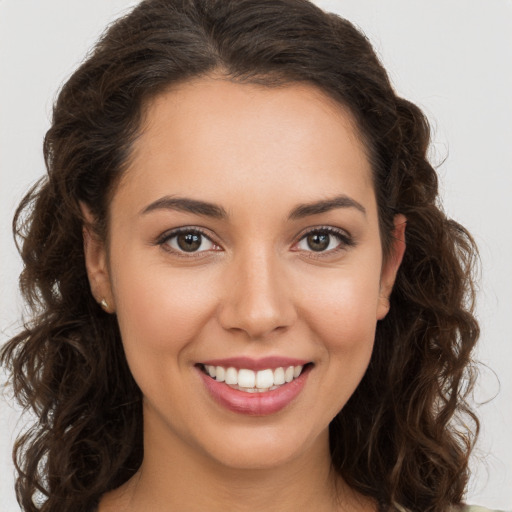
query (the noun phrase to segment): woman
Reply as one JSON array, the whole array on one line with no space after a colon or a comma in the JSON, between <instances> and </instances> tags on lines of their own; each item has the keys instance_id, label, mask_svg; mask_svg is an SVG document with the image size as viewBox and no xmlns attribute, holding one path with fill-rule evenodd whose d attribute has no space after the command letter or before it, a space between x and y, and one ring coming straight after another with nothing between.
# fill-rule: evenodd
<instances>
[{"instance_id":1,"label":"woman","mask_svg":"<svg viewBox=\"0 0 512 512\"><path fill-rule=\"evenodd\" d=\"M25 266L21 285L36 314L33 321L3 349L3 360L11 369L15 392L22 404L35 409L40 422L18 442L18 498L24 510L292 510L398 510L445 511L461 504L468 476L467 461L479 423L464 400L472 385L471 352L479 333L472 311L471 267L476 248L465 228L446 218L437 205L437 178L425 155L428 145L428 123L415 105L397 97L367 40L347 22L300 0L184 1L148 0L110 28L90 57L63 87L44 146L49 174L23 201L16 216ZM44 494L39 506L32 501L37 492Z\"/></svg>"}]
</instances>

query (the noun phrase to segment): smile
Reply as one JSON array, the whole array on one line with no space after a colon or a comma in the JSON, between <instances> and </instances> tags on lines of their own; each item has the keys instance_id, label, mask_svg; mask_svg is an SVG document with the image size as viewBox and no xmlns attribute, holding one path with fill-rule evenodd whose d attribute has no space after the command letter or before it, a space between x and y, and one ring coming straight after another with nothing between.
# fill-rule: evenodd
<instances>
[{"instance_id":1,"label":"smile","mask_svg":"<svg viewBox=\"0 0 512 512\"><path fill-rule=\"evenodd\" d=\"M221 407L235 413L256 416L262 416L274 414L288 407L298 398L305 386L309 375L314 366L312 362L296 359L280 357L270 357L257 360L242 357L219 360L204 361L195 366L209 396Z\"/></svg>"},{"instance_id":2,"label":"smile","mask_svg":"<svg viewBox=\"0 0 512 512\"><path fill-rule=\"evenodd\" d=\"M289 383L300 376L304 367L303 365L292 365L285 367L269 368L256 371L250 369L218 366L212 365L202 365L204 372L214 379L218 382L222 382L234 389L250 393L258 393L275 390L287 383Z\"/></svg>"}]
</instances>

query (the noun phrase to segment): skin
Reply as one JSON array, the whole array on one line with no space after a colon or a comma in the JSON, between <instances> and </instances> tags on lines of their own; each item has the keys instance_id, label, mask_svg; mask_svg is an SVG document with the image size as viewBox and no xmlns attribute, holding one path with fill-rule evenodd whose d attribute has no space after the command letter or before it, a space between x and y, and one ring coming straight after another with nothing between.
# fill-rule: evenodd
<instances>
[{"instance_id":1,"label":"skin","mask_svg":"<svg viewBox=\"0 0 512 512\"><path fill-rule=\"evenodd\" d=\"M350 114L313 86L296 84L275 88L235 83L216 77L196 79L164 93L151 102L129 166L111 202L108 247L85 230L86 261L92 291L97 300L106 299L108 311L117 315L128 363L144 397L144 460L138 473L126 485L104 497L99 510L154 511L298 510L375 510L375 504L350 490L330 469L328 424L350 397L363 376L372 352L376 324L389 310L389 297L404 250L404 217L396 216L392 255L383 262L375 197L368 159ZM217 404L206 391L196 366L199 361L238 356L284 356L309 360L313 365L303 391L279 413L254 417L233 412ZM226 220L164 207L143 211L164 196L191 198L220 205L228 214ZM163 240L165 233L183 227L201 228L207 234L198 252L177 254L177 238ZM291 220L288 214L299 205L337 197L346 196L363 207L345 206ZM339 229L348 243L330 234L328 249L314 252L308 242L307 231L327 227Z\"/></svg>"}]
</instances>

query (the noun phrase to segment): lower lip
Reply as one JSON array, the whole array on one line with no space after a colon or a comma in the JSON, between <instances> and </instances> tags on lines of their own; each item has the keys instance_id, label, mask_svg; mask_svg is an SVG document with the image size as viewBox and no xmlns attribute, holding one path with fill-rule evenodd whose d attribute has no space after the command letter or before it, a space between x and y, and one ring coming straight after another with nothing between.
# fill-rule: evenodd
<instances>
[{"instance_id":1,"label":"lower lip","mask_svg":"<svg viewBox=\"0 0 512 512\"><path fill-rule=\"evenodd\" d=\"M270 391L251 393L234 389L224 383L219 382L205 374L199 367L198 371L209 393L218 404L233 412L247 415L262 416L273 414L278 412L283 409L293 401L300 393L304 387L311 367L308 365L304 369L299 377L288 383L282 385L278 388Z\"/></svg>"}]
</instances>

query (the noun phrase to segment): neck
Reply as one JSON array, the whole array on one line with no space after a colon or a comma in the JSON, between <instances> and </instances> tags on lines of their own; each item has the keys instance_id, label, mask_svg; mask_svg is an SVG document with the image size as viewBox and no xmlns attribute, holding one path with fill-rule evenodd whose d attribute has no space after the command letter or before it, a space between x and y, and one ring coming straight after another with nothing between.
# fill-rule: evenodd
<instances>
[{"instance_id":1,"label":"neck","mask_svg":"<svg viewBox=\"0 0 512 512\"><path fill-rule=\"evenodd\" d=\"M282 512L290 512L299 510L321 512L346 511L359 512L376 510L372 502L351 490L331 467L327 432L317 438L316 442L293 460L267 467L251 468L235 468L227 466L183 442L174 442L167 433L146 430L154 426L146 425L144 460L137 474L119 489L104 497L99 512L134 512L148 510L155 512L168 512L174 510L184 510L183 505L187 505L186 510L207 510L211 512L224 512L231 509L240 512L252 512L256 510L278 510Z\"/></svg>"}]
</instances>

